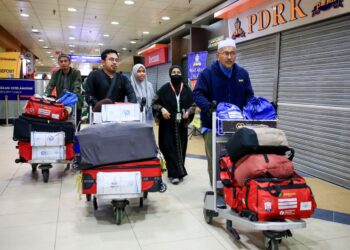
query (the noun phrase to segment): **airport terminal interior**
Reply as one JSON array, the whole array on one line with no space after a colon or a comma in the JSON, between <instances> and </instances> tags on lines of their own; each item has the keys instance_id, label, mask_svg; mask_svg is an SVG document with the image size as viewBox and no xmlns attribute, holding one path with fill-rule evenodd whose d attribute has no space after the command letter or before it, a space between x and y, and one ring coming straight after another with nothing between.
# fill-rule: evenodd
<instances>
[{"instance_id":1,"label":"airport terminal interior","mask_svg":"<svg viewBox=\"0 0 350 250\"><path fill-rule=\"evenodd\" d=\"M319 0L114 0L0 0L0 250L171 250L292 249L350 250L350 97L350 0L323 1ZM59 69L58 56L64 53L71 61L71 67L80 70L83 82L93 70L101 69L101 53L107 49L118 50L118 73L131 80L133 64L144 64L148 80L156 92L169 81L169 68L174 64L182 66L182 80L193 90L201 72L219 59L218 45L228 37L234 39L237 52L237 63L248 71L255 95L263 97L274 104L277 111L277 127L285 132L290 146L295 149L294 166L296 173L303 177L312 191L317 207L311 217L304 219L307 227L291 229L292 236L277 240L277 245L270 245L262 231L252 229L249 223L236 225L234 219L231 226L241 235L238 241L227 228L227 220L221 216L215 217L208 223L205 213L206 195L212 189L208 175L205 142L201 132L199 112L197 108L194 122L189 125L185 165L188 175L175 185L165 171L161 177L167 188L165 192L148 192L147 197L130 199L119 219L110 198L102 196L90 197L82 193L82 177L74 159L67 164L52 163L46 181L41 169L35 169L27 162L15 162L19 157L18 141L14 140L14 123L23 112L28 99L35 94L42 95L53 73ZM90 127L87 103L84 104L81 131ZM159 126L152 120L155 140L158 144ZM235 211L226 205L226 213Z\"/></svg>"}]
</instances>

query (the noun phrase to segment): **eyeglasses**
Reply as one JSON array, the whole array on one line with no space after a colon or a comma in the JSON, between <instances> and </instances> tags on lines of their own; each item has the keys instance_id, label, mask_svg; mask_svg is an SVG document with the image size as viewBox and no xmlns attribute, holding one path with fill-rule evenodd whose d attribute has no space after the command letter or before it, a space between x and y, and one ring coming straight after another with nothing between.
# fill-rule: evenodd
<instances>
[{"instance_id":1,"label":"eyeglasses","mask_svg":"<svg viewBox=\"0 0 350 250\"><path fill-rule=\"evenodd\" d=\"M234 57L236 55L236 51L235 53L234 51L230 52L225 51L223 52L218 53L221 54L225 56L226 57L230 57L228 56Z\"/></svg>"},{"instance_id":2,"label":"eyeglasses","mask_svg":"<svg viewBox=\"0 0 350 250\"><path fill-rule=\"evenodd\" d=\"M108 58L107 60L111 62L117 62L118 63L119 62L119 58Z\"/></svg>"}]
</instances>

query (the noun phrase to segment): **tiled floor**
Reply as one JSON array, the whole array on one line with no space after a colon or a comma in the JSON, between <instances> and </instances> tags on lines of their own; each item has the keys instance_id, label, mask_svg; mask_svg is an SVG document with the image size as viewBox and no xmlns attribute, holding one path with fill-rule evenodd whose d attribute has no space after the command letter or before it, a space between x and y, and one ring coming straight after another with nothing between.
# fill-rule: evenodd
<instances>
[{"instance_id":1,"label":"tiled floor","mask_svg":"<svg viewBox=\"0 0 350 250\"><path fill-rule=\"evenodd\" d=\"M264 249L263 238L261 232L241 232L241 242L234 241L225 230L224 221L219 219L215 220L213 225L207 225L204 220L202 211L204 194L209 188L206 170L206 161L202 159L187 158L187 167L189 175L178 187L168 183L168 190L164 193L150 193L143 208L138 208L138 201L132 201L120 226L115 225L112 208L110 201L100 201L98 210L94 212L91 202L86 202L83 196L80 201L75 184L75 175L70 171L64 173L64 165L56 165L51 169L49 183L43 184L40 171L37 175L32 175L29 165L14 164L14 160L17 156L15 144L11 139L12 127L0 127L0 154L2 163L0 167L0 250L22 250L26 249L41 250L89 250L120 249L124 250L143 249L157 250L170 249L212 250L221 249ZM316 219L307 219L307 229L293 231L294 237L284 240L280 246L281 249L349 249L350 235L350 226L343 224Z\"/></svg>"}]
</instances>

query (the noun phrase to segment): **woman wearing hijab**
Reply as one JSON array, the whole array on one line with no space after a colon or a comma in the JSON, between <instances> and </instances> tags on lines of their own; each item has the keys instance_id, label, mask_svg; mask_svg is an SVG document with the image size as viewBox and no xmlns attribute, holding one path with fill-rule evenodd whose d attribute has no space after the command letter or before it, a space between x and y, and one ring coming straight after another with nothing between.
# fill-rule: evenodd
<instances>
[{"instance_id":1,"label":"woman wearing hijab","mask_svg":"<svg viewBox=\"0 0 350 250\"><path fill-rule=\"evenodd\" d=\"M167 165L168 177L173 184L178 184L187 174L187 172L184 165L188 139L187 133L188 125L192 120L194 116L195 106L192 97L192 91L182 80L182 68L174 64L169 70L169 74L171 81L162 86L157 92L152 103L152 107L156 122L159 123L159 146L161 151L164 156Z\"/></svg>"},{"instance_id":2,"label":"woman wearing hijab","mask_svg":"<svg viewBox=\"0 0 350 250\"><path fill-rule=\"evenodd\" d=\"M152 120L152 110L151 108L152 100L154 96L154 92L152 84L147 80L147 78L146 69L144 65L140 64L137 64L133 66L131 77L131 84L135 92L137 99L138 103L141 104L142 97L146 99L145 109L146 111L146 120Z\"/></svg>"}]
</instances>

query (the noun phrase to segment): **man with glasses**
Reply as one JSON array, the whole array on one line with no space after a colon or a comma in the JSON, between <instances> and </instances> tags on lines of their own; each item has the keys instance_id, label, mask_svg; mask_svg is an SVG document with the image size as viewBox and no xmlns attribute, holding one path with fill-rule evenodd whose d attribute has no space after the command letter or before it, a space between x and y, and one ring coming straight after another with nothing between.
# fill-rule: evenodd
<instances>
[{"instance_id":1,"label":"man with glasses","mask_svg":"<svg viewBox=\"0 0 350 250\"><path fill-rule=\"evenodd\" d=\"M86 89L85 96L87 103L93 107L101 105L95 105L99 102L102 103L124 102L126 96L129 103L137 103L136 95L130 82L127 77L121 74L117 73L117 69L119 61L119 57L117 51L112 49L108 49L103 51L101 55L101 61L103 69L92 71L89 75L86 82Z\"/></svg>"},{"instance_id":2,"label":"man with glasses","mask_svg":"<svg viewBox=\"0 0 350 250\"><path fill-rule=\"evenodd\" d=\"M212 135L211 131L212 127L211 114L211 105L212 101L216 101L216 103L225 102L237 105L242 111L248 99L254 95L248 72L246 70L235 63L236 59L236 45L233 39L228 38L218 43L217 61L203 71L199 76L195 87L193 91L194 100L201 110L202 133L204 136L206 153L208 161L208 170L211 186L213 182L212 177ZM226 205L222 199L218 199L217 206L222 207Z\"/></svg>"}]
</instances>

